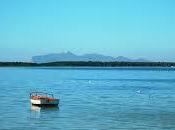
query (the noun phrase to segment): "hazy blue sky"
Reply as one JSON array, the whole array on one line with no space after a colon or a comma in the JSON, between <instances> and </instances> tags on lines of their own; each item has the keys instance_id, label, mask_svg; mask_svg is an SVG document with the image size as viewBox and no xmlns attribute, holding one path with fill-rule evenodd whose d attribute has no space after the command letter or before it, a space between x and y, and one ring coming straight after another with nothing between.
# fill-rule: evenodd
<instances>
[{"instance_id":1,"label":"hazy blue sky","mask_svg":"<svg viewBox=\"0 0 175 130\"><path fill-rule=\"evenodd\" d=\"M62 52L65 51L70 51L77 54L90 53L97 53L114 56L118 56L120 55L132 58L146 58L152 60L171 61L175 61L175 0L0 0L0 60L29 60L33 55Z\"/></svg>"}]
</instances>

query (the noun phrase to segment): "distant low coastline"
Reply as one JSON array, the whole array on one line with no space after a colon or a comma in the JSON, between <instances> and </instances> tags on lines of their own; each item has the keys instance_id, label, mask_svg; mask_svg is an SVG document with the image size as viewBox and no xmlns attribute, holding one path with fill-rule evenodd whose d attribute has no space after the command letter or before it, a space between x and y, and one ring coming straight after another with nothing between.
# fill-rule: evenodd
<instances>
[{"instance_id":1,"label":"distant low coastline","mask_svg":"<svg viewBox=\"0 0 175 130\"><path fill-rule=\"evenodd\" d=\"M58 62L42 63L23 62L0 62L0 67L175 67L175 62L104 62L88 61L60 61Z\"/></svg>"}]
</instances>

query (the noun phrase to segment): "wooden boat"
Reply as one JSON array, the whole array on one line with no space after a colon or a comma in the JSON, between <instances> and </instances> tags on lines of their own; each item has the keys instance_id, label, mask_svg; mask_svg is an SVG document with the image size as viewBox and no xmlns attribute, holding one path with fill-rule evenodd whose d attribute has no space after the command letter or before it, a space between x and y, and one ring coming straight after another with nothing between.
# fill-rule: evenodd
<instances>
[{"instance_id":1,"label":"wooden boat","mask_svg":"<svg viewBox=\"0 0 175 130\"><path fill-rule=\"evenodd\" d=\"M58 106L59 102L59 99L54 98L53 94L46 93L40 92L34 92L30 93L30 101L32 105L41 106Z\"/></svg>"}]
</instances>

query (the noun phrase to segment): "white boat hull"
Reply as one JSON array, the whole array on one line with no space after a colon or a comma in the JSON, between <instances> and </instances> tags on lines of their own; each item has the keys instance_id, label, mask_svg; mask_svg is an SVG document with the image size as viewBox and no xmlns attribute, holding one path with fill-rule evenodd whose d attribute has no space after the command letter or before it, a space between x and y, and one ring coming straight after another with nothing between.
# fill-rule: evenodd
<instances>
[{"instance_id":1,"label":"white boat hull","mask_svg":"<svg viewBox=\"0 0 175 130\"><path fill-rule=\"evenodd\" d=\"M49 106L50 104L50 106L53 105L54 105L54 106L59 104L59 99L50 100L44 99L30 99L32 105L44 106L45 105Z\"/></svg>"}]
</instances>

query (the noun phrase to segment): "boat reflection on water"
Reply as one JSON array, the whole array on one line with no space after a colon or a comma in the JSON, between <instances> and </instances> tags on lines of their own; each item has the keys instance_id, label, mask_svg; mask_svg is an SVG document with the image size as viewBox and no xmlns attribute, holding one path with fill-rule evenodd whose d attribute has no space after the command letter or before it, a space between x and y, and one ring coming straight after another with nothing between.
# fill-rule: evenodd
<instances>
[{"instance_id":1,"label":"boat reflection on water","mask_svg":"<svg viewBox=\"0 0 175 130\"><path fill-rule=\"evenodd\" d=\"M45 111L52 111L59 110L59 107L57 106L42 106L42 107L34 105L31 105L31 110L34 111L38 112Z\"/></svg>"},{"instance_id":2,"label":"boat reflection on water","mask_svg":"<svg viewBox=\"0 0 175 130\"><path fill-rule=\"evenodd\" d=\"M47 114L51 114L53 111L55 115L55 112L59 110L59 107L57 106L42 106L42 107L34 105L31 105L31 116L30 114L31 118L41 118L41 116Z\"/></svg>"},{"instance_id":3,"label":"boat reflection on water","mask_svg":"<svg viewBox=\"0 0 175 130\"><path fill-rule=\"evenodd\" d=\"M33 105L31 105L31 110L35 112L40 112L41 111L41 107Z\"/></svg>"}]
</instances>

